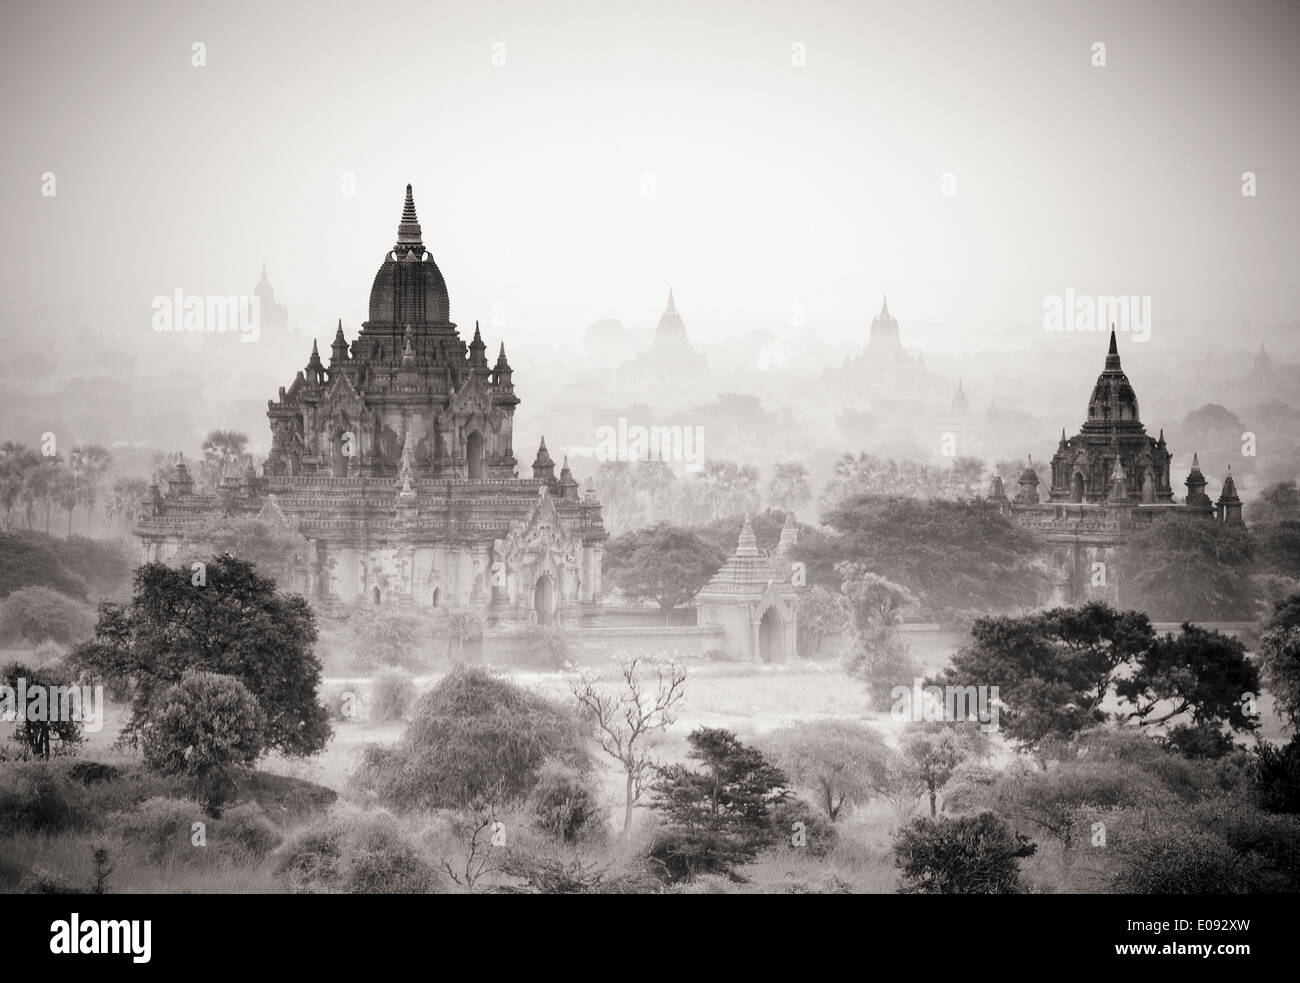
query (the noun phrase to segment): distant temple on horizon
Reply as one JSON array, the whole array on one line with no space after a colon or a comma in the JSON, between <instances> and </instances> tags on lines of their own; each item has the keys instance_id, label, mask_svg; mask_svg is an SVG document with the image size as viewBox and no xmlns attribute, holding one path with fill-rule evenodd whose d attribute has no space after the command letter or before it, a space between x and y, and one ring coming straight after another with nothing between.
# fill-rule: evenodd
<instances>
[{"instance_id":1,"label":"distant temple on horizon","mask_svg":"<svg viewBox=\"0 0 1300 983\"><path fill-rule=\"evenodd\" d=\"M1196 514L1233 525L1243 525L1242 504L1229 469L1217 504L1205 494L1206 482L1196 454L1185 483L1188 492L1182 504L1175 501L1170 472L1172 457L1161 430L1158 438L1150 437L1141 421L1136 394L1121 366L1113 328L1104 367L1093 389L1080 433L1068 438L1063 430L1051 464L1051 481L1047 502L1041 502L1038 476L1031 461L1018 477L1019 491L1009 500L1001 475L994 476L988 497L1019 523L1044 535L1051 547L1055 600L1069 602L1103 599L1119 604L1124 582L1117 555L1130 533L1155 516L1172 512ZM1095 565L1102 564L1100 577Z\"/></svg>"},{"instance_id":2,"label":"distant temple on horizon","mask_svg":"<svg viewBox=\"0 0 1300 983\"><path fill-rule=\"evenodd\" d=\"M685 324L676 307L673 292L670 286L666 307L657 325L651 347L618 366L615 376L619 397L631 402L645 402L657 408L705 401L712 397L707 359L689 342Z\"/></svg>"},{"instance_id":3,"label":"distant temple on horizon","mask_svg":"<svg viewBox=\"0 0 1300 983\"><path fill-rule=\"evenodd\" d=\"M407 188L395 244L386 254L371 286L368 319L350 344L339 322L326 366L314 341L307 364L267 407L273 443L262 473L227 479L216 493L197 493L185 462L174 467L165 495L153 484L135 525L145 561L173 558L195 523L222 513L252 515L282 523L307 539L313 549L300 583L293 586L319 602L436 606L454 601L480 608L489 625L575 623L600 600L604 530L594 489L582 494L565 461L558 475L543 438L528 477L519 478L511 439L518 400L503 342L492 365L477 325L467 346L452 321L445 278L423 243L410 184Z\"/></svg>"},{"instance_id":4,"label":"distant temple on horizon","mask_svg":"<svg viewBox=\"0 0 1300 983\"><path fill-rule=\"evenodd\" d=\"M870 324L867 344L858 355L848 357L841 367L825 369L826 381L844 388L859 391L864 381L868 387L867 395L901 396L916 396L915 385L928 375L923 356L909 354L903 346L899 323L889 310L886 298L882 298L882 308Z\"/></svg>"}]
</instances>

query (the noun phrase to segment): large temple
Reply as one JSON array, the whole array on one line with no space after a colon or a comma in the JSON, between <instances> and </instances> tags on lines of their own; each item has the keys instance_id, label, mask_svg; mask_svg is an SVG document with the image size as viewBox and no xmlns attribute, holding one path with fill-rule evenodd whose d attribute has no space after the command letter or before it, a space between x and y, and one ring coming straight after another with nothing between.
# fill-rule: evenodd
<instances>
[{"instance_id":1,"label":"large temple","mask_svg":"<svg viewBox=\"0 0 1300 983\"><path fill-rule=\"evenodd\" d=\"M1046 503L1041 501L1038 476L1031 463L1019 474L1017 494L1009 500L1001 476L995 476L989 496L1020 524L1043 535L1049 546L1056 602L1079 602L1096 599L1123 602L1123 574L1118 559L1121 547L1134 530L1158 515L1178 512L1241 526L1242 504L1229 469L1217 504L1204 493L1207 483L1195 454L1186 480L1187 496L1177 503L1169 474L1172 460L1161 429L1159 437L1150 437L1141 421L1136 393L1122 368L1113 329L1104 367L1092 391L1081 432L1068 439L1064 431L1051 462L1051 482Z\"/></svg>"},{"instance_id":2,"label":"large temple","mask_svg":"<svg viewBox=\"0 0 1300 983\"><path fill-rule=\"evenodd\" d=\"M186 529L206 516L222 513L256 515L286 524L306 538L313 548L299 587L319 602L437 605L454 601L481 608L490 625L579 621L599 603L604 528L593 490L582 495L565 462L558 475L543 438L528 477L519 478L512 440L514 414L519 402L503 344L491 365L478 326L467 346L450 317L449 294L442 274L424 244L409 184L395 242L385 256L371 286L368 320L349 344L340 321L325 365L314 342L308 363L267 407L273 445L259 477L251 472L210 494L197 493L183 461L173 472L165 495L154 485L136 524L146 560L171 558L184 542Z\"/></svg>"}]
</instances>

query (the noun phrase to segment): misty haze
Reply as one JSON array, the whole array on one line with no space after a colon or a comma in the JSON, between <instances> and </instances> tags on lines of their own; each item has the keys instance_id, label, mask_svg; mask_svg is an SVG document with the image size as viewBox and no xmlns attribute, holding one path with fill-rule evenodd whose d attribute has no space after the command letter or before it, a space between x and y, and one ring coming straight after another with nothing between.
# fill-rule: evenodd
<instances>
[{"instance_id":1,"label":"misty haze","mask_svg":"<svg viewBox=\"0 0 1300 983\"><path fill-rule=\"evenodd\" d=\"M1263 894L1295 892L1300 831L1300 134L1295 125L1300 9L1272 2L609 3L481 4L54 2L0 11L3 93L0 433L0 892L32 894ZM75 954L80 931L63 922L50 952Z\"/></svg>"}]
</instances>

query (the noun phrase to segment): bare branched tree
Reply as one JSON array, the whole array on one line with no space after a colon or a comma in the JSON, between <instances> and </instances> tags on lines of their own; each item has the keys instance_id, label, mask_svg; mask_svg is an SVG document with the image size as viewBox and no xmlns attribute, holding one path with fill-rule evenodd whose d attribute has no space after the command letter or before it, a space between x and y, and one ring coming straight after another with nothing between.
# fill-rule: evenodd
<instances>
[{"instance_id":1,"label":"bare branched tree","mask_svg":"<svg viewBox=\"0 0 1300 983\"><path fill-rule=\"evenodd\" d=\"M650 662L641 656L614 657L623 684L613 689L603 689L598 684L598 676L592 672L582 673L569 684L581 712L590 716L596 725L598 742L603 751L621 764L626 775L623 835L629 834L634 806L649 785L654 772L654 763L645 745L647 735L668 728L676 719L675 708L683 698L687 672L685 666L675 658ZM642 669L647 666L653 669L653 680L647 673L643 678Z\"/></svg>"}]
</instances>

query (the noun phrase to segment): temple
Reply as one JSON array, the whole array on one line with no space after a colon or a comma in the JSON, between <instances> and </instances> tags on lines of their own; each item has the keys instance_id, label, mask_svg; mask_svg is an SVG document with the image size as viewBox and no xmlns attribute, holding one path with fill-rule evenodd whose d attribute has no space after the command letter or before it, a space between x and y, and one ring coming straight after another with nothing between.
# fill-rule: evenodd
<instances>
[{"instance_id":1,"label":"temple","mask_svg":"<svg viewBox=\"0 0 1300 983\"><path fill-rule=\"evenodd\" d=\"M313 547L299 587L318 602L437 605L454 601L481 609L489 625L576 623L599 603L604 528L593 490L582 494L565 461L558 475L543 438L528 476L520 479L512 441L514 414L519 403L503 342L491 364L478 325L468 346L450 319L449 294L442 274L423 242L411 186L407 186L395 244L385 255L371 286L368 319L350 344L339 321L326 365L315 342L305 366L268 406L272 448L259 477L251 472L210 494L196 493L183 461L167 483L166 496L153 486L136 527L146 561L173 557L183 543L186 527L208 515L225 513L259 515L296 529Z\"/></svg>"},{"instance_id":2,"label":"temple","mask_svg":"<svg viewBox=\"0 0 1300 983\"><path fill-rule=\"evenodd\" d=\"M1183 502L1176 502L1170 472L1172 457L1161 430L1157 438L1150 437L1141 421L1136 393L1122 369L1115 333L1112 329L1105 365L1092 391L1081 432L1069 438L1063 431L1051 464L1051 486L1043 503L1032 459L1018 477L1015 499L1008 499L1001 476L995 476L988 496L1017 522L1042 534L1050 547L1054 602L1074 603L1097 599L1122 604L1123 571L1119 567L1118 552L1134 529L1160 514L1193 514L1234 525L1242 525L1242 505L1229 470L1217 504L1205 494L1206 481L1196 454L1185 483L1188 492Z\"/></svg>"},{"instance_id":3,"label":"temple","mask_svg":"<svg viewBox=\"0 0 1300 983\"><path fill-rule=\"evenodd\" d=\"M782 662L795 657L797 638L797 600L800 590L792 581L793 550L797 543L797 532L792 512L787 512L776 551L760 550L750 520L746 516L735 551L695 597L700 625L718 625L722 631L722 650L730 657L766 663Z\"/></svg>"}]
</instances>

